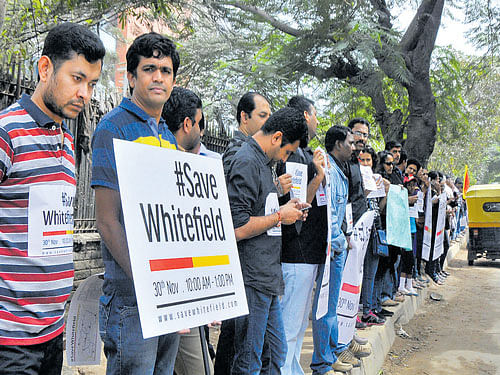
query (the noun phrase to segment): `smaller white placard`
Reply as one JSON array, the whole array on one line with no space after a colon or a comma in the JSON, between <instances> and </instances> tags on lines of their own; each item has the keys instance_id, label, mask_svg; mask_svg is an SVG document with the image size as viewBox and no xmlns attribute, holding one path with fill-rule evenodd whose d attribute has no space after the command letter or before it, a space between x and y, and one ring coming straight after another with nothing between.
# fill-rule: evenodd
<instances>
[{"instance_id":1,"label":"smaller white placard","mask_svg":"<svg viewBox=\"0 0 500 375\"><path fill-rule=\"evenodd\" d=\"M346 210L345 214L346 216L347 230L346 228L347 233L351 233L353 230L353 218L352 207L352 203L348 203L346 206Z\"/></svg>"},{"instance_id":2,"label":"smaller white placard","mask_svg":"<svg viewBox=\"0 0 500 375\"><path fill-rule=\"evenodd\" d=\"M57 185L46 184L40 185L30 186L29 193L28 216L28 256L43 256L62 255L72 253L73 249L73 230L74 226L73 211L73 206L75 194L75 187L71 185Z\"/></svg>"},{"instance_id":3,"label":"smaller white placard","mask_svg":"<svg viewBox=\"0 0 500 375\"><path fill-rule=\"evenodd\" d=\"M367 197L368 198L377 198L384 197L386 196L385 187L382 176L379 174L373 174L373 177L375 181L377 188L375 191L371 191Z\"/></svg>"},{"instance_id":4,"label":"smaller white placard","mask_svg":"<svg viewBox=\"0 0 500 375\"><path fill-rule=\"evenodd\" d=\"M319 294L317 306L315 319L318 320L326 314L328 310L329 293L330 291L329 287L330 273L330 268L331 246L331 242L328 242L327 248L327 252L324 269L323 273L321 286Z\"/></svg>"},{"instance_id":5,"label":"smaller white placard","mask_svg":"<svg viewBox=\"0 0 500 375\"><path fill-rule=\"evenodd\" d=\"M307 183L308 179L307 172L307 165L299 163L291 162L286 162L286 172L292 176L292 186L290 192L290 198L298 198L302 202L306 202L307 198Z\"/></svg>"},{"instance_id":6,"label":"smaller white placard","mask_svg":"<svg viewBox=\"0 0 500 375\"><path fill-rule=\"evenodd\" d=\"M103 283L102 274L98 275L93 275L84 280L79 286L72 298L68 314L66 328L66 351L68 366L92 365L96 365L100 364L101 354L101 339L99 333L99 297L102 293L102 285Z\"/></svg>"},{"instance_id":7,"label":"smaller white placard","mask_svg":"<svg viewBox=\"0 0 500 375\"><path fill-rule=\"evenodd\" d=\"M279 209L279 203L277 193L269 193L267 197L266 198L265 211L265 215L267 216L272 214L278 211ZM275 226L267 230L267 235L272 236L281 236L281 227L279 226Z\"/></svg>"},{"instance_id":8,"label":"smaller white placard","mask_svg":"<svg viewBox=\"0 0 500 375\"><path fill-rule=\"evenodd\" d=\"M367 166L364 166L360 165L360 169L363 180L364 189L367 190L372 191L376 191L377 189L376 181L375 181L373 172L371 167Z\"/></svg>"},{"instance_id":9,"label":"smaller white placard","mask_svg":"<svg viewBox=\"0 0 500 375\"><path fill-rule=\"evenodd\" d=\"M417 200L416 205L418 212L424 212L424 194L422 191L418 191L417 194Z\"/></svg>"}]
</instances>

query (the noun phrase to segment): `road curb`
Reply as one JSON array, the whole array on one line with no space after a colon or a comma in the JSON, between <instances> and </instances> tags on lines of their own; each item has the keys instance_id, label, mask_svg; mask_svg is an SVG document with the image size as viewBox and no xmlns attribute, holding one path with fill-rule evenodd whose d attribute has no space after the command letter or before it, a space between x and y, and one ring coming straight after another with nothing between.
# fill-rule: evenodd
<instances>
[{"instance_id":1,"label":"road curb","mask_svg":"<svg viewBox=\"0 0 500 375\"><path fill-rule=\"evenodd\" d=\"M404 302L393 308L386 308L394 312L393 317L387 318L386 323L382 326L373 326L364 330L358 330L358 335L367 338L372 347L372 354L368 357L361 359L361 367L351 370L350 375L378 375L383 365L386 356L389 352L394 342L396 336L396 332L400 325L405 325L412 319L418 309L428 297L430 291L428 287L420 291L419 296L407 296ZM462 238L455 242L450 246L446 260L445 265L456 256L462 246L466 244L467 236L463 236Z\"/></svg>"}]
</instances>

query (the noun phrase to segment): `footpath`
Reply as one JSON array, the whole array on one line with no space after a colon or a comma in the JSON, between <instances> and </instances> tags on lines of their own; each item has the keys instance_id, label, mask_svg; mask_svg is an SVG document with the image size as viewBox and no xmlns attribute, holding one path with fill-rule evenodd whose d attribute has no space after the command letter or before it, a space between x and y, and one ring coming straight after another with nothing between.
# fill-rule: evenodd
<instances>
[{"instance_id":1,"label":"footpath","mask_svg":"<svg viewBox=\"0 0 500 375\"><path fill-rule=\"evenodd\" d=\"M418 309L429 296L431 292L439 292L439 288L445 288L446 285L435 287L432 283L426 288L419 290L419 296L406 296L404 302L395 307L390 308L384 307L395 313L392 317L387 318L386 323L382 326L373 326L363 330L358 330L357 334L362 337L367 338L372 347L372 354L368 357L361 359L361 367L352 369L349 375L378 375L393 344L398 330L402 326L406 325L413 317ZM313 351L312 330L311 325L309 325L304 340L301 357L301 365L307 375L312 374L310 366ZM453 259L462 247L466 246L467 240L465 234L462 237L452 243L448 252L445 268L449 260Z\"/></svg>"},{"instance_id":2,"label":"footpath","mask_svg":"<svg viewBox=\"0 0 500 375\"><path fill-rule=\"evenodd\" d=\"M368 357L361 359L361 368L356 368L351 371L349 375L378 375L390 350L395 340L398 329L402 326L406 325L413 317L417 310L429 296L430 292L439 292L439 289L431 283L430 286L419 291L419 297L407 296L404 302L393 308L388 308L395 313L393 317L387 318L386 323L382 326L373 326L363 330L358 330L358 335L367 338L372 347L372 354ZM62 375L104 375L106 362L103 352L101 358L101 364L96 366L86 366L70 367L66 365L66 352L64 352L64 363ZM312 374L310 366L313 350L312 328L309 324L304 340L301 358L301 365L307 375ZM466 246L467 240L465 235L451 244L445 265L456 256L461 247ZM211 342L218 336L218 332L211 332ZM439 288L446 288L446 284ZM204 375L202 374L189 374L192 375Z\"/></svg>"}]
</instances>

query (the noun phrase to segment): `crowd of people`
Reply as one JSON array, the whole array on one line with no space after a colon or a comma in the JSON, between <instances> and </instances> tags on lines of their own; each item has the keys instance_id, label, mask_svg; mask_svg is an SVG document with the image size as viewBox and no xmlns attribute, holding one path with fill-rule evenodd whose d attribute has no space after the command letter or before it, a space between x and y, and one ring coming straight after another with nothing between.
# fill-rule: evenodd
<instances>
[{"instance_id":1,"label":"crowd of people","mask_svg":"<svg viewBox=\"0 0 500 375\"><path fill-rule=\"evenodd\" d=\"M263 93L247 92L238 103L236 117L239 127L222 156L209 150L200 142L204 127L202 100L192 91L174 85L180 62L176 46L170 39L152 32L136 38L127 51L127 75L131 95L101 119L92 138L92 186L95 191L97 226L102 239L102 256L105 267L103 294L100 299L99 324L109 374L235 374L305 374L300 362L304 335L312 315L314 352L310 366L314 374L344 373L360 365L360 359L372 353L367 340L355 334L349 343L340 343L337 308L344 266L351 247L346 211L351 212L355 224L367 210L376 214L364 261L358 329L381 324L394 313L384 307L396 306L407 296L415 296L429 283L443 284L448 274L443 265L450 242L462 232L465 207L461 197L461 182L436 171L428 172L413 155L406 155L401 144L390 140L378 154L369 145L370 123L357 117L344 126L333 126L325 133L324 150L307 146L316 136L318 121L314 102L302 96L290 97L287 106L272 113L270 103ZM75 188L73 139L63 120L75 118L89 101L101 71L105 50L99 38L83 26L67 23L55 27L48 33L38 65L39 81L33 96L26 96L0 113L0 374L61 374L65 303L73 287L72 251L37 253L40 244L32 240L32 207L53 204L60 196L60 186ZM214 364L204 365L199 329L190 329L143 340L125 232L112 139L122 139L222 159L249 314L222 322ZM392 184L407 189L413 249L404 249L385 244L387 195ZM291 198L292 176L286 170L287 160L307 166L307 201ZM446 195L446 222L442 255L433 257L443 191ZM317 318L323 276L329 276L327 313ZM385 194L372 198L365 184L370 177ZM424 252L427 227L432 227L428 252ZM43 197L33 194L37 185L47 186ZM328 189L329 202L319 193ZM325 274L325 260L328 255L330 267ZM426 217L431 217L433 226L427 226Z\"/></svg>"}]
</instances>

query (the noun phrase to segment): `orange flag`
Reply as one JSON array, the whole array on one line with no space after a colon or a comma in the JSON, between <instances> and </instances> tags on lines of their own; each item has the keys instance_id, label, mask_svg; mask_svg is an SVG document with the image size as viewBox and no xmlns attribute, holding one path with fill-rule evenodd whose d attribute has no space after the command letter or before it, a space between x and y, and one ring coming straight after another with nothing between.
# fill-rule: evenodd
<instances>
[{"instance_id":1,"label":"orange flag","mask_svg":"<svg viewBox=\"0 0 500 375\"><path fill-rule=\"evenodd\" d=\"M465 200L465 196L470 186L470 183L468 170L468 166L466 164L465 169L463 187L463 197Z\"/></svg>"}]
</instances>

